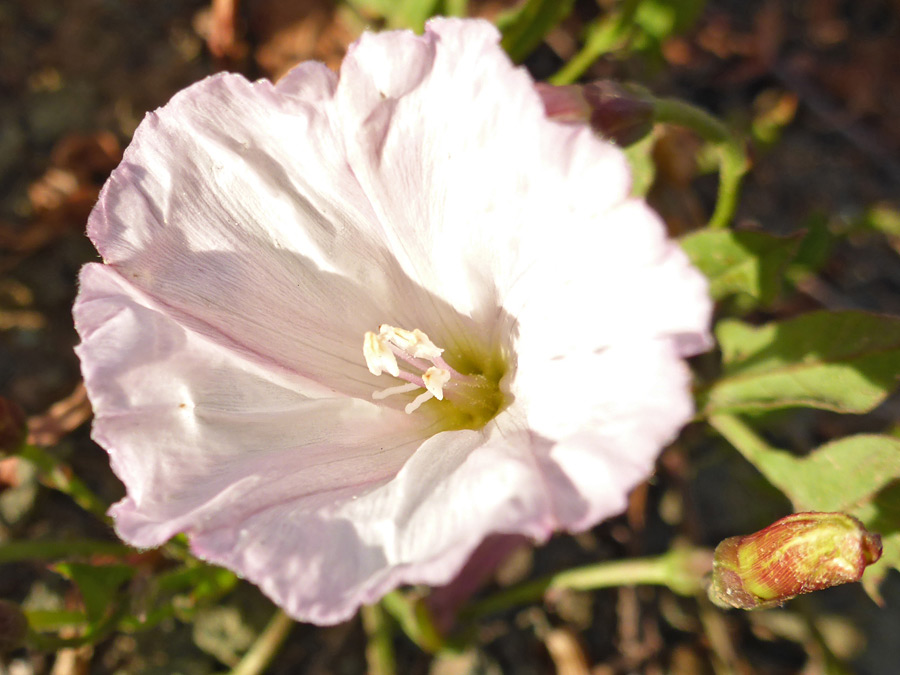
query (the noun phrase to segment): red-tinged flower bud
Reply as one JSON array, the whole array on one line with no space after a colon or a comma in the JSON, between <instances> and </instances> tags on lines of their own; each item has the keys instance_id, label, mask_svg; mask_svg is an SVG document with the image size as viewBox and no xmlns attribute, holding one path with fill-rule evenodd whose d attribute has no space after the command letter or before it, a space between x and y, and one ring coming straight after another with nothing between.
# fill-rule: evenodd
<instances>
[{"instance_id":1,"label":"red-tinged flower bud","mask_svg":"<svg viewBox=\"0 0 900 675\"><path fill-rule=\"evenodd\" d=\"M716 547L709 596L715 604L725 608L759 609L777 606L798 595L860 580L866 566L878 560L883 552L880 535L868 531L858 519L842 513L813 513L795 513L752 535L727 538Z\"/></svg>"},{"instance_id":2,"label":"red-tinged flower bud","mask_svg":"<svg viewBox=\"0 0 900 675\"><path fill-rule=\"evenodd\" d=\"M622 146L630 145L649 133L652 125L653 113L652 105L614 82L601 80L582 85L553 86L538 82L537 89L542 98L547 115L553 119L564 122L586 122L598 133Z\"/></svg>"},{"instance_id":3,"label":"red-tinged flower bud","mask_svg":"<svg viewBox=\"0 0 900 675\"><path fill-rule=\"evenodd\" d=\"M535 87L542 99L547 116L555 120L563 122L589 122L591 110L583 93L584 86L580 85L574 85L556 86L538 82Z\"/></svg>"},{"instance_id":4,"label":"red-tinged flower bud","mask_svg":"<svg viewBox=\"0 0 900 675\"><path fill-rule=\"evenodd\" d=\"M26 438L27 429L25 413L19 405L10 399L0 396L0 457L7 453L16 453Z\"/></svg>"},{"instance_id":5,"label":"red-tinged flower bud","mask_svg":"<svg viewBox=\"0 0 900 675\"><path fill-rule=\"evenodd\" d=\"M20 608L12 602L0 600L0 654L12 651L23 645L28 629L27 620Z\"/></svg>"}]
</instances>

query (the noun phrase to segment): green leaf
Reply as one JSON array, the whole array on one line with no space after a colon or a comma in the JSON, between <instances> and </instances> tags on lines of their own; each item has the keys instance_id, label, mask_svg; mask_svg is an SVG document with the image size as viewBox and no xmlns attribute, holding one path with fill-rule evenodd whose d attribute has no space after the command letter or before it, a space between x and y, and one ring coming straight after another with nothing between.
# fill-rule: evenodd
<instances>
[{"instance_id":1,"label":"green leaf","mask_svg":"<svg viewBox=\"0 0 900 675\"><path fill-rule=\"evenodd\" d=\"M810 313L787 321L771 323L758 328L739 321L727 320L719 322L716 333L723 356L724 376L706 392L700 404L706 416L722 412L749 412L801 406L858 414L866 413L882 402L895 386L900 373L900 319L854 311Z\"/></svg>"},{"instance_id":2,"label":"green leaf","mask_svg":"<svg viewBox=\"0 0 900 675\"><path fill-rule=\"evenodd\" d=\"M497 24L503 34L502 45L512 59L517 62L522 61L539 45L550 31L571 12L575 0L526 0L524 4L498 18Z\"/></svg>"},{"instance_id":3,"label":"green leaf","mask_svg":"<svg viewBox=\"0 0 900 675\"><path fill-rule=\"evenodd\" d=\"M390 22L392 26L401 27L407 27L412 29L419 34L424 30L425 21L436 13L438 9L439 0L398 0L394 4L395 8L390 17Z\"/></svg>"},{"instance_id":4,"label":"green leaf","mask_svg":"<svg viewBox=\"0 0 900 675\"><path fill-rule=\"evenodd\" d=\"M93 623L103 618L112 604L121 585L135 574L135 569L131 566L119 564L97 566L80 563L59 563L54 567L57 571L77 585L81 593L88 619Z\"/></svg>"},{"instance_id":5,"label":"green leaf","mask_svg":"<svg viewBox=\"0 0 900 675\"><path fill-rule=\"evenodd\" d=\"M789 452L768 446L745 423L730 415L710 417L710 423L752 464L776 487L790 499L796 511L844 512L856 516L871 530L881 534L884 549L881 560L867 570L863 582L866 589L873 598L878 599L878 585L890 568L900 569L900 439L890 436L865 434L839 439L822 446L803 457L797 457Z\"/></svg>"},{"instance_id":6,"label":"green leaf","mask_svg":"<svg viewBox=\"0 0 900 675\"><path fill-rule=\"evenodd\" d=\"M864 434L843 438L824 445L803 457L797 457L790 452L773 448L742 433L733 420L715 416L710 421L769 481L790 499L796 511L838 511L852 513L861 506L872 501L878 491L900 478L900 439L887 436Z\"/></svg>"},{"instance_id":7,"label":"green leaf","mask_svg":"<svg viewBox=\"0 0 900 675\"><path fill-rule=\"evenodd\" d=\"M900 211L885 204L874 206L867 211L862 218L859 225L864 228L870 228L890 237L900 237Z\"/></svg>"},{"instance_id":8,"label":"green leaf","mask_svg":"<svg viewBox=\"0 0 900 675\"><path fill-rule=\"evenodd\" d=\"M76 628L80 629L85 627L87 623L87 618L84 613L79 611L65 610L48 610L44 609L30 610L25 609L25 614L28 620L29 627L36 632L57 632L65 628Z\"/></svg>"},{"instance_id":9,"label":"green leaf","mask_svg":"<svg viewBox=\"0 0 900 675\"><path fill-rule=\"evenodd\" d=\"M349 0L349 4L357 11L367 17L382 17L389 28L409 28L421 34L426 20L437 12L439 8L439 0Z\"/></svg>"},{"instance_id":10,"label":"green leaf","mask_svg":"<svg viewBox=\"0 0 900 675\"><path fill-rule=\"evenodd\" d=\"M468 0L444 0L442 8L442 13L447 16L462 17L468 16Z\"/></svg>"},{"instance_id":11,"label":"green leaf","mask_svg":"<svg viewBox=\"0 0 900 675\"><path fill-rule=\"evenodd\" d=\"M771 304L779 294L785 268L796 252L799 242L796 237L781 238L759 232L714 230L706 229L681 238L680 244L692 261L710 280L710 292L714 300L721 300L733 294L746 294L765 305Z\"/></svg>"},{"instance_id":12,"label":"green leaf","mask_svg":"<svg viewBox=\"0 0 900 675\"><path fill-rule=\"evenodd\" d=\"M807 218L803 225L805 232L794 257L785 273L786 278L792 285L797 286L820 271L830 259L835 243L839 240L839 236L832 232L829 226L829 220L824 214L818 213Z\"/></svg>"},{"instance_id":13,"label":"green leaf","mask_svg":"<svg viewBox=\"0 0 900 675\"><path fill-rule=\"evenodd\" d=\"M660 42L665 39L690 27L696 20L702 11L706 0L643 0L638 7L635 20L647 35Z\"/></svg>"}]
</instances>

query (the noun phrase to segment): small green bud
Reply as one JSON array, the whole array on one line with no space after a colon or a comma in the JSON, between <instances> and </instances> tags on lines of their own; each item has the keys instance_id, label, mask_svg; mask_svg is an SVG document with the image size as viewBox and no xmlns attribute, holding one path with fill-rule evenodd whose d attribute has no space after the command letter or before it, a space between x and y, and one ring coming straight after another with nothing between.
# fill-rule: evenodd
<instances>
[{"instance_id":1,"label":"small green bud","mask_svg":"<svg viewBox=\"0 0 900 675\"><path fill-rule=\"evenodd\" d=\"M28 629L27 619L19 607L14 603L4 600L0 600L0 654L13 651L24 644Z\"/></svg>"},{"instance_id":2,"label":"small green bud","mask_svg":"<svg viewBox=\"0 0 900 675\"><path fill-rule=\"evenodd\" d=\"M599 80L583 85L554 86L541 83L536 84L548 117L563 122L579 122L588 123L594 131L622 146L627 146L641 139L652 129L653 109L650 103L633 94L619 84L609 81Z\"/></svg>"},{"instance_id":3,"label":"small green bud","mask_svg":"<svg viewBox=\"0 0 900 675\"><path fill-rule=\"evenodd\" d=\"M27 432L26 416L21 407L13 401L4 397L0 396L0 457L18 452L26 438Z\"/></svg>"},{"instance_id":4,"label":"small green bud","mask_svg":"<svg viewBox=\"0 0 900 675\"><path fill-rule=\"evenodd\" d=\"M711 584L708 591L710 599L723 608L760 609L776 606L798 595L860 580L865 568L879 559L882 553L881 536L868 531L858 519L842 513L810 513L792 514L751 535L728 538L720 543L715 550Z\"/></svg>"}]
</instances>

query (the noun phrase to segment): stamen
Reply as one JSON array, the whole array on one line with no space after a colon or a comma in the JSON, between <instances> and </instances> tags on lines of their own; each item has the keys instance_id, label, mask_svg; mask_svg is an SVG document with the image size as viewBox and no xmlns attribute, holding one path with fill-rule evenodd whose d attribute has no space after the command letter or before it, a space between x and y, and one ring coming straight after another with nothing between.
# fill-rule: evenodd
<instances>
[{"instance_id":1,"label":"stamen","mask_svg":"<svg viewBox=\"0 0 900 675\"><path fill-rule=\"evenodd\" d=\"M433 367L429 367L422 377L424 383L426 388L433 396L439 400L443 400L443 386L447 384L451 378L450 372L444 369Z\"/></svg>"},{"instance_id":2,"label":"stamen","mask_svg":"<svg viewBox=\"0 0 900 675\"><path fill-rule=\"evenodd\" d=\"M382 323L377 334L371 331L365 332L363 350L369 372L377 376L386 372L408 383L373 392L372 397L378 401L397 394L408 393L422 388L427 389L406 406L407 413L413 412L426 401L432 398L443 400L445 387L456 373L440 358L444 350L437 347L423 331L416 329L410 331Z\"/></svg>"},{"instance_id":3,"label":"stamen","mask_svg":"<svg viewBox=\"0 0 900 675\"><path fill-rule=\"evenodd\" d=\"M433 398L432 392L426 391L416 397L413 401L406 405L404 409L406 414L410 414L416 410L425 402Z\"/></svg>"},{"instance_id":4,"label":"stamen","mask_svg":"<svg viewBox=\"0 0 900 675\"><path fill-rule=\"evenodd\" d=\"M424 332L418 329L408 330L382 323L377 332L365 332L363 350L368 370L376 376L386 372L406 382L372 393L372 399L382 400L392 396L419 392L404 408L406 413L411 414L432 398L451 406L440 408L447 419L463 420L463 426L484 422L492 417L503 402L495 381L489 381L482 373L462 374L449 365L442 357L444 350L436 346Z\"/></svg>"},{"instance_id":5,"label":"stamen","mask_svg":"<svg viewBox=\"0 0 900 675\"><path fill-rule=\"evenodd\" d=\"M423 358L430 361L441 356L443 350L435 346L424 332L418 329L411 331L383 324L379 328L379 336L405 353L415 358Z\"/></svg>"},{"instance_id":6,"label":"stamen","mask_svg":"<svg viewBox=\"0 0 900 675\"><path fill-rule=\"evenodd\" d=\"M372 395L372 399L381 400L397 394L407 393L421 388L417 383L407 383L405 384L396 386L373 392Z\"/></svg>"},{"instance_id":7,"label":"stamen","mask_svg":"<svg viewBox=\"0 0 900 675\"><path fill-rule=\"evenodd\" d=\"M395 356L389 345L382 336L376 334L373 332L369 331L365 333L363 349L364 355L368 369L373 375L380 376L384 370L395 377L399 376L400 370Z\"/></svg>"}]
</instances>

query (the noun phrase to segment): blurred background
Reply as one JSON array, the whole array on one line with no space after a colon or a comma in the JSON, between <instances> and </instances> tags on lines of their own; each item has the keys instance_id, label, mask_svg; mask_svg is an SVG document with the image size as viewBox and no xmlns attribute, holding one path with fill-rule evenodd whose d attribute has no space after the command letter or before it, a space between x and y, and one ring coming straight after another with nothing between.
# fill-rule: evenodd
<instances>
[{"instance_id":1,"label":"blurred background","mask_svg":"<svg viewBox=\"0 0 900 675\"><path fill-rule=\"evenodd\" d=\"M432 13L450 11L495 19L517 4L514 0L392 2L386 0L0 0L0 394L20 403L29 415L33 443L56 447L88 485L111 503L124 494L103 453L89 438L90 411L72 349L77 340L70 315L79 267L98 257L84 234L86 216L144 113L163 104L178 90L223 68L275 80L299 61L317 59L336 69L348 44L365 29L417 26ZM715 114L747 142L752 163L738 211L738 225L786 235L803 231L820 233L810 256L822 262L818 274L803 279L785 301L758 311L761 319L822 307L853 308L900 315L900 6L898 0L645 0L631 3L628 38L612 45L585 69L582 80L607 79L640 83L655 94L682 98ZM746 673L825 673L820 639L859 673L900 673L900 581L894 571L883 588L886 608L880 609L856 586L831 590L789 606L790 611L696 616L665 591L634 589L562 595L552 602L483 621L473 651L438 662L398 639L401 673ZM501 570L496 585L602 558L663 552L678 533L710 547L726 536L752 532L791 510L788 502L727 446L701 440L689 454L677 445L664 453L655 481L637 490L627 514L580 536L559 536L541 551L521 550ZM253 643L273 609L253 587L238 582L206 604L187 591L188 612L161 620L152 631L115 634L94 645L48 652L14 651L0 673L198 673L225 671ZM642 155L652 166L648 197L676 237L704 225L715 201L716 177L699 138L682 128L657 128ZM108 528L61 494L41 487L27 462L0 459L0 541L70 537L115 540ZM365 636L358 620L326 629L298 625L268 672L277 673L365 673ZM523 56L523 63L539 81L553 76L579 53L589 32L622 9L616 0L577 0L568 16ZM794 412L772 421L779 446L802 451L845 433L893 429L900 412L896 396L870 415L854 417L815 411ZM6 563L0 557L0 596L31 607L63 610L79 602L75 590L43 560ZM133 565L155 571L168 564L159 553L134 554ZM723 649L736 670L722 671L714 664Z\"/></svg>"}]
</instances>

